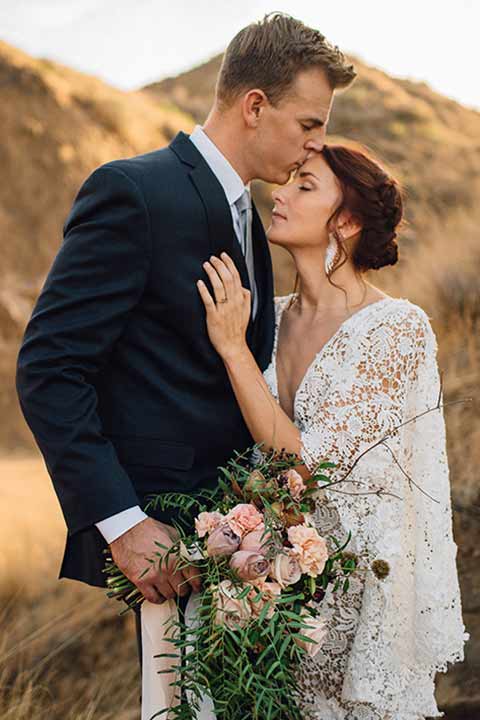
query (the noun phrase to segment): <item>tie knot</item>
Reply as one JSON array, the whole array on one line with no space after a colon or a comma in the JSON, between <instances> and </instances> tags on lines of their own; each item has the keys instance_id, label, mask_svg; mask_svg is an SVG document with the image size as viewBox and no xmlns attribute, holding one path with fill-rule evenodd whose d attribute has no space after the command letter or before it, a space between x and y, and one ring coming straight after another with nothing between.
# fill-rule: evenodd
<instances>
[{"instance_id":1,"label":"tie knot","mask_svg":"<svg viewBox=\"0 0 480 720\"><path fill-rule=\"evenodd\" d=\"M251 199L250 192L246 188L241 196L237 200L235 203L240 213L244 212L243 211L251 208Z\"/></svg>"}]
</instances>

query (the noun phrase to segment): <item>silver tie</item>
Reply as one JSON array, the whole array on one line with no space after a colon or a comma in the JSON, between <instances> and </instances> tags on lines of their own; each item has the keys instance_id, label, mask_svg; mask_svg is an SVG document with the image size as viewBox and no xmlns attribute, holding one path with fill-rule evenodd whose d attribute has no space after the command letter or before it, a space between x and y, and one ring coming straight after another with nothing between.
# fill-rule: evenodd
<instances>
[{"instance_id":1,"label":"silver tie","mask_svg":"<svg viewBox=\"0 0 480 720\"><path fill-rule=\"evenodd\" d=\"M258 300L255 280L254 267L253 242L252 237L252 208L251 199L249 191L246 188L243 193L235 203L239 212L242 237L241 247L244 255L249 279L252 303L252 319L256 316Z\"/></svg>"}]
</instances>

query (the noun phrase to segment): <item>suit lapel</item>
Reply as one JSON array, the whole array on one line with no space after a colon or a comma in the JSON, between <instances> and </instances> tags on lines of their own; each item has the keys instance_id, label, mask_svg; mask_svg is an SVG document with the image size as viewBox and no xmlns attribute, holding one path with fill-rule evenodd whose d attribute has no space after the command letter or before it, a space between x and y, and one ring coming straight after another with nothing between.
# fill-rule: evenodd
<instances>
[{"instance_id":1,"label":"suit lapel","mask_svg":"<svg viewBox=\"0 0 480 720\"><path fill-rule=\"evenodd\" d=\"M250 288L248 273L244 257L235 232L230 208L222 186L203 157L185 133L180 131L169 146L183 163L190 167L189 173L192 183L202 202L207 218L211 252L219 257L222 251L227 252L235 263L241 277L243 287ZM262 223L254 204L252 202L252 236L255 273L258 294L258 309L255 321L250 320L247 332L247 341L262 370L266 368L270 360L274 328L273 283L272 264L268 245Z\"/></svg>"},{"instance_id":2,"label":"suit lapel","mask_svg":"<svg viewBox=\"0 0 480 720\"><path fill-rule=\"evenodd\" d=\"M224 192L223 188L206 163L201 163L189 173L195 187L202 200L208 220L211 253L219 257L223 250L232 258L240 274L244 286L249 287L248 273L244 257L233 226L233 221L230 208Z\"/></svg>"},{"instance_id":3,"label":"suit lapel","mask_svg":"<svg viewBox=\"0 0 480 720\"><path fill-rule=\"evenodd\" d=\"M231 211L222 186L204 158L185 133L180 131L170 146L183 162L191 166L189 173L192 182L204 206L208 224L211 254L218 256L224 251L232 258L240 274L243 286L249 288L248 272L243 254L234 229Z\"/></svg>"}]
</instances>

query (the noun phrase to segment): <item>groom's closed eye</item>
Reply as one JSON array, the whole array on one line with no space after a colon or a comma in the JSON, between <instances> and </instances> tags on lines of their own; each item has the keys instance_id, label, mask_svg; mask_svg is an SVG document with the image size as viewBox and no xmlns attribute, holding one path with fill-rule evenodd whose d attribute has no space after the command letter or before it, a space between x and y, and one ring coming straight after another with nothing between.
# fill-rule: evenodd
<instances>
[{"instance_id":1,"label":"groom's closed eye","mask_svg":"<svg viewBox=\"0 0 480 720\"><path fill-rule=\"evenodd\" d=\"M309 131L313 129L318 127L323 128L325 125L325 121L317 118L311 118L307 120L306 120L302 122L302 120L300 123L302 127L305 131Z\"/></svg>"}]
</instances>

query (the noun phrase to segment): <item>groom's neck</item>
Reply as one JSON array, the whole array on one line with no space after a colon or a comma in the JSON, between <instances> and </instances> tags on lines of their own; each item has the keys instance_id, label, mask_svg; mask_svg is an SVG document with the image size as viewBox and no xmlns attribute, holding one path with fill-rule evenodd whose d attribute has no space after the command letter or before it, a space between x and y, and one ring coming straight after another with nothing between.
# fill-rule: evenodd
<instances>
[{"instance_id":1,"label":"groom's neck","mask_svg":"<svg viewBox=\"0 0 480 720\"><path fill-rule=\"evenodd\" d=\"M246 185L252 178L249 172L245 159L243 134L238 126L237 121L227 113L219 113L213 108L203 126L203 130L224 156L229 161Z\"/></svg>"}]
</instances>

